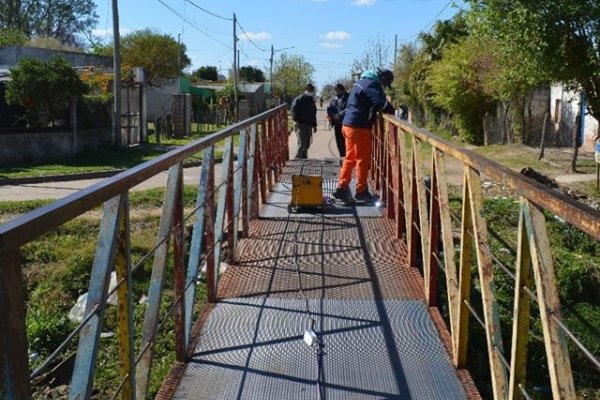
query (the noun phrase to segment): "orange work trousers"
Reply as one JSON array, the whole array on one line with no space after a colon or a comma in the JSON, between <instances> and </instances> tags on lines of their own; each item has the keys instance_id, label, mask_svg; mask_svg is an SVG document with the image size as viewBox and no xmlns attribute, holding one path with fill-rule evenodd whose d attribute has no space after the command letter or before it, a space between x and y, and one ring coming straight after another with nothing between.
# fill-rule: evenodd
<instances>
[{"instance_id":1,"label":"orange work trousers","mask_svg":"<svg viewBox=\"0 0 600 400\"><path fill-rule=\"evenodd\" d=\"M339 188L348 189L352 178L352 172L355 167L357 180L356 193L361 193L368 189L367 181L370 168L371 157L372 135L370 128L362 128L343 125L342 129L342 133L345 139L346 153L343 164L340 170L338 184Z\"/></svg>"}]
</instances>

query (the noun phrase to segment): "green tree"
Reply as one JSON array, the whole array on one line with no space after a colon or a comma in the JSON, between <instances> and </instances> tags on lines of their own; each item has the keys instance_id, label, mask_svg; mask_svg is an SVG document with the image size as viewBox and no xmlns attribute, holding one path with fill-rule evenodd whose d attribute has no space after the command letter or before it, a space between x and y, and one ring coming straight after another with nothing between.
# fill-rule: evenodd
<instances>
[{"instance_id":1,"label":"green tree","mask_svg":"<svg viewBox=\"0 0 600 400\"><path fill-rule=\"evenodd\" d=\"M442 58L443 51L462 38L468 35L467 28L463 14L459 13L449 20L436 22L431 32L424 32L419 35L417 44L405 44L400 47L396 64L394 88L399 97L398 101L407 105L411 111L413 122L427 126L431 129L453 129L452 124L448 124L448 112L433 101L433 92L427 80L430 73L432 63Z\"/></svg>"},{"instance_id":2,"label":"green tree","mask_svg":"<svg viewBox=\"0 0 600 400\"><path fill-rule=\"evenodd\" d=\"M83 47L84 37L90 37L91 31L97 24L96 6L93 0L31 0L27 1L15 0L0 1L0 29L12 29L22 32L28 38L39 36L57 38L62 44Z\"/></svg>"},{"instance_id":3,"label":"green tree","mask_svg":"<svg viewBox=\"0 0 600 400\"><path fill-rule=\"evenodd\" d=\"M303 92L306 84L313 81L314 67L300 55L289 55L282 53L274 65L273 72L273 87L275 93L287 101L299 94Z\"/></svg>"},{"instance_id":4,"label":"green tree","mask_svg":"<svg viewBox=\"0 0 600 400\"><path fill-rule=\"evenodd\" d=\"M490 49L490 43L477 36L469 36L444 50L442 58L432 65L427 81L432 90L434 103L448 111L461 137L471 144L483 144L483 116L494 109L495 101L486 91L485 83L496 64L493 53Z\"/></svg>"},{"instance_id":5,"label":"green tree","mask_svg":"<svg viewBox=\"0 0 600 400\"><path fill-rule=\"evenodd\" d=\"M191 75L193 79L201 81L219 81L217 66L203 66L193 71Z\"/></svg>"},{"instance_id":6,"label":"green tree","mask_svg":"<svg viewBox=\"0 0 600 400\"><path fill-rule=\"evenodd\" d=\"M256 82L265 82L265 76L262 70L251 66L245 66L240 68L239 74L241 80L251 83Z\"/></svg>"},{"instance_id":7,"label":"green tree","mask_svg":"<svg viewBox=\"0 0 600 400\"><path fill-rule=\"evenodd\" d=\"M525 80L529 84L558 81L570 84L573 89L582 90L586 93L588 112L596 118L600 120L600 3L596 0L579 0L565 1L541 0L534 2L526 0L469 0L472 6L471 17L472 24L477 33L482 32L497 39L499 47L509 60L516 61L507 72L509 77Z\"/></svg>"},{"instance_id":8,"label":"green tree","mask_svg":"<svg viewBox=\"0 0 600 400\"><path fill-rule=\"evenodd\" d=\"M7 84L6 97L8 103L22 105L27 111L26 119L30 128L37 128L41 126L51 126L58 121L63 119L73 97L78 97L84 93L84 86L75 71L64 58L56 56L47 61L35 59L22 59L17 66L11 69L11 81Z\"/></svg>"},{"instance_id":9,"label":"green tree","mask_svg":"<svg viewBox=\"0 0 600 400\"><path fill-rule=\"evenodd\" d=\"M19 45L23 45L27 40L27 38L24 33L18 30L7 28L3 29L0 29L0 47Z\"/></svg>"},{"instance_id":10,"label":"green tree","mask_svg":"<svg viewBox=\"0 0 600 400\"><path fill-rule=\"evenodd\" d=\"M165 34L161 34L150 29L143 29L124 36L121 41L121 49L122 63L131 67L144 67L148 74L148 79L151 81L157 78L173 78L179 76L183 70L190 66L191 61L186 54L186 47L184 43L179 43L171 35ZM112 54L112 46L98 47L98 54Z\"/></svg>"},{"instance_id":11,"label":"green tree","mask_svg":"<svg viewBox=\"0 0 600 400\"><path fill-rule=\"evenodd\" d=\"M328 100L331 98L331 94L334 90L334 85L332 84L325 84L321 90L320 95L323 99Z\"/></svg>"}]
</instances>

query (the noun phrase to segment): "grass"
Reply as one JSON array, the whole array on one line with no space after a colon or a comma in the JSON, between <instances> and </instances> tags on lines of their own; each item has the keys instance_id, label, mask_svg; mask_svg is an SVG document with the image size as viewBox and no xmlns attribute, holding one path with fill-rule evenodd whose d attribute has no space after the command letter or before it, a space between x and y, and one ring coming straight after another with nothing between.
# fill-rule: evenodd
<instances>
[{"instance_id":1,"label":"grass","mask_svg":"<svg viewBox=\"0 0 600 400\"><path fill-rule=\"evenodd\" d=\"M149 144L122 149L105 148L96 152L85 152L73 157L54 162L42 163L22 163L11 166L0 166L0 178L9 179L86 173L104 171L112 171L130 168L152 159L173 148L182 146L211 134L217 131L217 129L203 132L194 132L188 137L180 139L170 138L161 140L161 147L157 146L155 135L149 135ZM221 148L225 142L223 141L216 144L215 157L222 157L223 152ZM198 153L190 156L189 161L199 161L203 154ZM235 135L234 140L234 145L239 144L239 135Z\"/></svg>"},{"instance_id":2,"label":"grass","mask_svg":"<svg viewBox=\"0 0 600 400\"><path fill-rule=\"evenodd\" d=\"M88 290L100 222L98 213L91 213L74 219L22 247L23 266L27 313L26 323L30 351L40 354L38 363L51 353L62 341L65 336L75 328L75 324L66 317L80 295ZM148 191L132 193L130 197L131 215L131 258L134 265L154 246L160 218L160 213L165 189L153 189ZM100 341L94 387L93 399L110 399L119 384L118 371L118 335ZM174 324L172 315L166 322L154 345L154 353L148 398L153 398L174 362ZM147 295L152 271L152 256L134 272L133 296L134 306L135 354L139 354L141 346L145 305L139 302L143 295ZM163 320L174 299L173 284L173 255L169 255L159 320ZM0 218L28 211L49 201L27 201L23 202L0 202ZM117 332L117 307L108 306L104 319L102 332ZM37 386L34 399L52 398L63 395L64 387ZM197 302L195 312L196 316L204 308L206 295L204 285L198 285ZM189 208L195 204L196 188L184 187L184 205ZM67 354L76 350L77 339L69 345ZM191 230L187 229L186 243L189 244Z\"/></svg>"}]
</instances>

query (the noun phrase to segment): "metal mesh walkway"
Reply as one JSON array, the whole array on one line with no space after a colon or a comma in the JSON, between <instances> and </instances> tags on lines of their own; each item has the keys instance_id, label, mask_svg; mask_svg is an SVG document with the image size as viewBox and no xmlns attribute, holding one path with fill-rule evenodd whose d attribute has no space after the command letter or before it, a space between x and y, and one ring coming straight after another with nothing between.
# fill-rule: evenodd
<instances>
[{"instance_id":1,"label":"metal mesh walkway","mask_svg":"<svg viewBox=\"0 0 600 400\"><path fill-rule=\"evenodd\" d=\"M439 336L422 297L420 274L405 265L406 251L402 242L395 239L393 230L375 207L355 206L342 211L331 209L317 215L289 215L273 209L289 201L290 174L300 172L324 176L326 181L335 182L336 165L311 161L310 166L292 162L284 171L278 186L257 221L253 222L249 237L240 241L238 263L227 268L219 284L219 301L201 327L198 345L172 398L181 399L463 399L467 396ZM322 346L307 346L303 339L304 331L312 326Z\"/></svg>"}]
</instances>

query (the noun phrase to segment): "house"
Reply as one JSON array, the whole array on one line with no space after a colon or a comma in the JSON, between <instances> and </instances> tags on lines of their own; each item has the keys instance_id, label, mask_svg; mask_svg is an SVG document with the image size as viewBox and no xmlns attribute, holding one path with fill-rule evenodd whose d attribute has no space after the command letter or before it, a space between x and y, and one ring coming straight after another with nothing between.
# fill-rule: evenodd
<instances>
[{"instance_id":1,"label":"house","mask_svg":"<svg viewBox=\"0 0 600 400\"><path fill-rule=\"evenodd\" d=\"M240 95L240 119L244 119L250 116L258 114L265 111L267 109L266 100L271 97L268 83L261 82L251 83L242 82L238 84L238 92ZM228 85L223 83L219 83L215 84L198 84L194 87L212 89L218 92L225 89Z\"/></svg>"},{"instance_id":2,"label":"house","mask_svg":"<svg viewBox=\"0 0 600 400\"><path fill-rule=\"evenodd\" d=\"M590 115L585 115L585 97L580 93L567 90L564 85L560 84L551 85L550 106L550 116L551 122L554 126L556 135L561 140L557 145L568 146L572 146L572 131L576 123L576 118L578 114L586 116L583 119L582 128L577 136L581 145L581 149L585 151L593 151L596 136L598 133L598 121Z\"/></svg>"},{"instance_id":3,"label":"house","mask_svg":"<svg viewBox=\"0 0 600 400\"><path fill-rule=\"evenodd\" d=\"M54 56L60 56L65 59L68 63L74 67L87 67L91 66L108 68L113 66L113 61L112 57L107 57L69 51L49 49L20 46L10 46L0 48L0 69L8 69L18 64L19 61L25 58L33 58L43 60L48 60Z\"/></svg>"}]
</instances>

